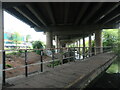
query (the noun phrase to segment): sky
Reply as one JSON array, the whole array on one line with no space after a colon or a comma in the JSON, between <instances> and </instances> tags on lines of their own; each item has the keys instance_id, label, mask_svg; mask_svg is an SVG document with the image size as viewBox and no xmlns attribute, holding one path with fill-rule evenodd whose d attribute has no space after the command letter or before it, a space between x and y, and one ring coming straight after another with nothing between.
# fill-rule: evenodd
<instances>
[{"instance_id":1,"label":"sky","mask_svg":"<svg viewBox=\"0 0 120 90\"><path fill-rule=\"evenodd\" d=\"M37 32L32 28L28 25L16 18L8 13L4 11L4 31L7 32L13 32L11 33L16 32L21 33L19 34L24 36L25 35L31 35L31 40L39 40L45 43L46 41L46 35L42 32Z\"/></svg>"},{"instance_id":2,"label":"sky","mask_svg":"<svg viewBox=\"0 0 120 90\"><path fill-rule=\"evenodd\" d=\"M46 43L46 35L42 32L36 32L35 30L25 23L21 21L15 17L4 11L4 30L5 32L9 32L13 33L16 32L20 33L20 35L26 36L27 35L31 35L31 37L30 41L34 41L39 40L45 43ZM53 41L53 45L55 45L55 41ZM85 39L88 40L88 37ZM93 40L93 35L92 38Z\"/></svg>"}]
</instances>

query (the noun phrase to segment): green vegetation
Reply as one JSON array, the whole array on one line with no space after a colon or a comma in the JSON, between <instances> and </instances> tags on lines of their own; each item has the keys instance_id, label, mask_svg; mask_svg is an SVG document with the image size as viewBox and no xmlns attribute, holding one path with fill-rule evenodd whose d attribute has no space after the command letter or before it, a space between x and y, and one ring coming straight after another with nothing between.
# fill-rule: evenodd
<instances>
[{"instance_id":1,"label":"green vegetation","mask_svg":"<svg viewBox=\"0 0 120 90\"><path fill-rule=\"evenodd\" d=\"M18 32L14 32L14 35L13 33L11 37L12 41L16 44L17 47L17 44L22 43L19 41L22 41L22 39L19 33Z\"/></svg>"},{"instance_id":2,"label":"green vegetation","mask_svg":"<svg viewBox=\"0 0 120 90\"><path fill-rule=\"evenodd\" d=\"M43 45L41 41L35 41L32 43L33 49L43 49ZM35 50L33 51L40 55L41 51L42 50Z\"/></svg>"},{"instance_id":3,"label":"green vegetation","mask_svg":"<svg viewBox=\"0 0 120 90\"><path fill-rule=\"evenodd\" d=\"M55 67L56 66L57 66L61 64L61 61L56 61L52 62L49 62L51 63L46 66L51 67L53 67L53 62Z\"/></svg>"},{"instance_id":4,"label":"green vegetation","mask_svg":"<svg viewBox=\"0 0 120 90\"><path fill-rule=\"evenodd\" d=\"M31 37L31 35L26 35L26 42L29 42L29 40Z\"/></svg>"},{"instance_id":5,"label":"green vegetation","mask_svg":"<svg viewBox=\"0 0 120 90\"><path fill-rule=\"evenodd\" d=\"M102 35L103 35L102 39L103 37L103 46L113 46L117 43L118 37L118 29L108 29L106 30L107 29L103 30Z\"/></svg>"},{"instance_id":6,"label":"green vegetation","mask_svg":"<svg viewBox=\"0 0 120 90\"><path fill-rule=\"evenodd\" d=\"M12 66L10 64L6 64L6 67L11 68Z\"/></svg>"},{"instance_id":7,"label":"green vegetation","mask_svg":"<svg viewBox=\"0 0 120 90\"><path fill-rule=\"evenodd\" d=\"M110 66L106 72L109 73L118 73L119 69L120 58L119 60L120 56L120 36L119 38L120 32L119 34L120 30L118 29L109 29L107 30L103 30L103 34L102 32L103 36L103 46L110 46L115 47L113 49L114 53L118 56L116 61Z\"/></svg>"},{"instance_id":8,"label":"green vegetation","mask_svg":"<svg viewBox=\"0 0 120 90\"><path fill-rule=\"evenodd\" d=\"M14 55L19 56L23 53L25 52L23 50L20 50L16 51L8 51L10 52L5 54L9 56L10 55Z\"/></svg>"}]
</instances>

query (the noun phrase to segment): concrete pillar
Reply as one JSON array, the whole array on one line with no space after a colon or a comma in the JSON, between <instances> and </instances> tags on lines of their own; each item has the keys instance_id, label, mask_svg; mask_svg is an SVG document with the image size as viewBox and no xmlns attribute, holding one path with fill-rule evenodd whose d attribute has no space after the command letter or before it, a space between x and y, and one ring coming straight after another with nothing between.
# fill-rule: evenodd
<instances>
[{"instance_id":1,"label":"concrete pillar","mask_svg":"<svg viewBox=\"0 0 120 90\"><path fill-rule=\"evenodd\" d=\"M83 60L85 57L85 37L83 37Z\"/></svg>"},{"instance_id":2,"label":"concrete pillar","mask_svg":"<svg viewBox=\"0 0 120 90\"><path fill-rule=\"evenodd\" d=\"M92 44L91 35L89 35L89 56L92 56Z\"/></svg>"},{"instance_id":3,"label":"concrete pillar","mask_svg":"<svg viewBox=\"0 0 120 90\"><path fill-rule=\"evenodd\" d=\"M102 45L102 30L99 30L95 32L95 43L96 49L96 53L102 53L103 50Z\"/></svg>"},{"instance_id":4,"label":"concrete pillar","mask_svg":"<svg viewBox=\"0 0 120 90\"><path fill-rule=\"evenodd\" d=\"M76 42L76 47L78 47L78 39Z\"/></svg>"},{"instance_id":5,"label":"concrete pillar","mask_svg":"<svg viewBox=\"0 0 120 90\"><path fill-rule=\"evenodd\" d=\"M81 39L79 39L79 48L81 43L81 41L80 43Z\"/></svg>"},{"instance_id":6,"label":"concrete pillar","mask_svg":"<svg viewBox=\"0 0 120 90\"><path fill-rule=\"evenodd\" d=\"M52 32L46 32L46 48L52 48L53 47L52 36Z\"/></svg>"},{"instance_id":7,"label":"concrete pillar","mask_svg":"<svg viewBox=\"0 0 120 90\"><path fill-rule=\"evenodd\" d=\"M55 48L58 48L58 36L55 36L55 40L56 44Z\"/></svg>"},{"instance_id":8,"label":"concrete pillar","mask_svg":"<svg viewBox=\"0 0 120 90\"><path fill-rule=\"evenodd\" d=\"M4 28L2 27L4 27L3 23L4 25L4 20L2 6L2 2L0 2L0 89L2 89L2 78L3 80L2 73L2 63L3 65L2 59L3 59L1 50L4 50Z\"/></svg>"},{"instance_id":9,"label":"concrete pillar","mask_svg":"<svg viewBox=\"0 0 120 90\"><path fill-rule=\"evenodd\" d=\"M61 43L59 39L58 40L58 48L61 48Z\"/></svg>"}]
</instances>

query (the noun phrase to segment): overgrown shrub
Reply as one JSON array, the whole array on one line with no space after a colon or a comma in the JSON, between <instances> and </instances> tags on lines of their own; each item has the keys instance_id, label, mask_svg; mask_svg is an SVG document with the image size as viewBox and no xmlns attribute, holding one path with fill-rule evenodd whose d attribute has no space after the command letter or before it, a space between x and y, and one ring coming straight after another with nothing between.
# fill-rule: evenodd
<instances>
[{"instance_id":1,"label":"overgrown shrub","mask_svg":"<svg viewBox=\"0 0 120 90\"><path fill-rule=\"evenodd\" d=\"M41 41L35 41L32 43L33 49L43 49L43 46ZM42 50L35 50L33 51L40 55L41 51Z\"/></svg>"},{"instance_id":2,"label":"overgrown shrub","mask_svg":"<svg viewBox=\"0 0 120 90\"><path fill-rule=\"evenodd\" d=\"M53 62L55 67L56 66L57 66L61 64L61 61L56 61L52 62L49 62L51 63L46 66L51 67L53 67Z\"/></svg>"},{"instance_id":3,"label":"overgrown shrub","mask_svg":"<svg viewBox=\"0 0 120 90\"><path fill-rule=\"evenodd\" d=\"M10 64L6 64L6 67L11 68L12 66Z\"/></svg>"}]
</instances>

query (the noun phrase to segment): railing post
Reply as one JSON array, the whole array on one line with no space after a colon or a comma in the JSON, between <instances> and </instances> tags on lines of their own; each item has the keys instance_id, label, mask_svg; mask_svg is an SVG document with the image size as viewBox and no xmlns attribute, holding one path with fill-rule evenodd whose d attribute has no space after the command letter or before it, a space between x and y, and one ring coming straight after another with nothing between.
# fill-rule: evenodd
<instances>
[{"instance_id":1,"label":"railing post","mask_svg":"<svg viewBox=\"0 0 120 90\"><path fill-rule=\"evenodd\" d=\"M79 61L80 59L80 47L78 47L79 51Z\"/></svg>"},{"instance_id":2,"label":"railing post","mask_svg":"<svg viewBox=\"0 0 120 90\"><path fill-rule=\"evenodd\" d=\"M93 56L92 55L92 49L93 48L89 47L89 57Z\"/></svg>"},{"instance_id":3,"label":"railing post","mask_svg":"<svg viewBox=\"0 0 120 90\"><path fill-rule=\"evenodd\" d=\"M54 51L52 50L51 49L52 53L52 57L53 63L52 64L54 69Z\"/></svg>"},{"instance_id":4,"label":"railing post","mask_svg":"<svg viewBox=\"0 0 120 90\"><path fill-rule=\"evenodd\" d=\"M63 48L60 49L61 57L61 64L63 64Z\"/></svg>"},{"instance_id":5,"label":"railing post","mask_svg":"<svg viewBox=\"0 0 120 90\"><path fill-rule=\"evenodd\" d=\"M96 55L96 47L94 47L94 55Z\"/></svg>"},{"instance_id":6,"label":"railing post","mask_svg":"<svg viewBox=\"0 0 120 90\"><path fill-rule=\"evenodd\" d=\"M3 79L2 83L3 81L3 86L5 86L6 82L6 75L5 71L6 67L5 64L6 66L5 55L5 51L3 51Z\"/></svg>"},{"instance_id":7,"label":"railing post","mask_svg":"<svg viewBox=\"0 0 120 90\"><path fill-rule=\"evenodd\" d=\"M68 48L68 61L70 64L70 48Z\"/></svg>"},{"instance_id":8,"label":"railing post","mask_svg":"<svg viewBox=\"0 0 120 90\"><path fill-rule=\"evenodd\" d=\"M44 51L40 50L41 56L40 54L40 59L41 65L40 63L41 68L41 72L43 72L43 52Z\"/></svg>"},{"instance_id":9,"label":"railing post","mask_svg":"<svg viewBox=\"0 0 120 90\"><path fill-rule=\"evenodd\" d=\"M74 63L75 61L75 46L74 48Z\"/></svg>"},{"instance_id":10,"label":"railing post","mask_svg":"<svg viewBox=\"0 0 120 90\"><path fill-rule=\"evenodd\" d=\"M28 69L27 64L28 66L27 61L27 50L25 50L25 75L27 78L28 74Z\"/></svg>"},{"instance_id":11,"label":"railing post","mask_svg":"<svg viewBox=\"0 0 120 90\"><path fill-rule=\"evenodd\" d=\"M84 46L82 51L83 51L82 55L83 53L83 59L85 59L85 48Z\"/></svg>"}]
</instances>

